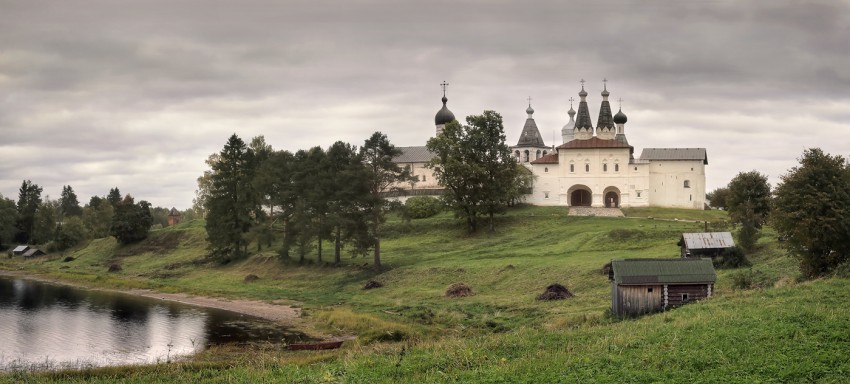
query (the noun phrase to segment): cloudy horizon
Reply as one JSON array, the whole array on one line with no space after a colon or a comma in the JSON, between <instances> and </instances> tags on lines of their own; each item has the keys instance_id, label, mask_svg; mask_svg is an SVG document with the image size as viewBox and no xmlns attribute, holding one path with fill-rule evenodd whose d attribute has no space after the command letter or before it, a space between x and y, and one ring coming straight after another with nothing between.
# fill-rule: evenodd
<instances>
[{"instance_id":1,"label":"cloudy horizon","mask_svg":"<svg viewBox=\"0 0 850 384\"><path fill-rule=\"evenodd\" d=\"M247 142L260 134L276 149L293 151L340 141L359 145L375 131L385 132L395 146L423 145L434 133L434 115L441 106L441 81L448 81L448 105L458 119L492 109L502 114L508 145L516 144L525 119L529 96L538 127L547 145L561 145L560 129L568 120L569 98L578 100L579 80L585 78L591 117L596 124L604 77L616 111L621 97L627 138L637 154L649 147L705 147L708 154L707 191L724 186L738 173L758 169L775 185L807 148L818 147L833 155L850 156L850 49L850 1L741 2L730 0L695 0L686 2L606 0L574 4L556 0L527 3L485 0L413 2L373 0L338 2L300 1L81 1L73 2L0 0L0 195L16 200L22 180L28 179L44 188L43 197L59 198L63 185L71 185L82 203L117 186L121 192L163 207L189 208L207 157L219 151L233 132Z\"/></svg>"}]
</instances>

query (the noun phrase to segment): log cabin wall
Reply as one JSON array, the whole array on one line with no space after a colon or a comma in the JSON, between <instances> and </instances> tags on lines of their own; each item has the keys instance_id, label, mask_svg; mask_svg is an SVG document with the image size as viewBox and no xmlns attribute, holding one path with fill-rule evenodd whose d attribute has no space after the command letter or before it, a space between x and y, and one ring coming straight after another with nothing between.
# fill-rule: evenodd
<instances>
[{"instance_id":1,"label":"log cabin wall","mask_svg":"<svg viewBox=\"0 0 850 384\"><path fill-rule=\"evenodd\" d=\"M704 299L709 297L709 284L702 284L698 285L667 285L667 307L676 307L691 302Z\"/></svg>"}]
</instances>

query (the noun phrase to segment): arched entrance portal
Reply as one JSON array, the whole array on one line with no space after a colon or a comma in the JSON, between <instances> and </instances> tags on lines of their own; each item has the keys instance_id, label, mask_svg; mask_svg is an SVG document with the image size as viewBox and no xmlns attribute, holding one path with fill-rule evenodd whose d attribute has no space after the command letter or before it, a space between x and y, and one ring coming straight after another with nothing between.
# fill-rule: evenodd
<instances>
[{"instance_id":1,"label":"arched entrance portal","mask_svg":"<svg viewBox=\"0 0 850 384\"><path fill-rule=\"evenodd\" d=\"M620 208L620 197L619 190L615 187L610 187L605 189L604 194L604 206L608 208Z\"/></svg>"},{"instance_id":2,"label":"arched entrance portal","mask_svg":"<svg viewBox=\"0 0 850 384\"><path fill-rule=\"evenodd\" d=\"M619 196L614 192L608 192L605 196L605 206L609 208L618 208L619 206Z\"/></svg>"},{"instance_id":3,"label":"arched entrance portal","mask_svg":"<svg viewBox=\"0 0 850 384\"><path fill-rule=\"evenodd\" d=\"M578 189L573 191L570 195L570 206L587 206L587 207L591 206L592 198L590 191L583 189Z\"/></svg>"}]
</instances>

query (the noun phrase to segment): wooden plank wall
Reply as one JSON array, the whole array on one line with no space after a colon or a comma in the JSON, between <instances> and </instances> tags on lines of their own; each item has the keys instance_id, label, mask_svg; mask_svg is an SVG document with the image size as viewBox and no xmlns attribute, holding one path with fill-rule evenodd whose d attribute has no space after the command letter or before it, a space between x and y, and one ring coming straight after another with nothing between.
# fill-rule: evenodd
<instances>
[{"instance_id":1,"label":"wooden plank wall","mask_svg":"<svg viewBox=\"0 0 850 384\"><path fill-rule=\"evenodd\" d=\"M661 310L663 306L663 286L659 285L655 286L621 286L618 286L618 293L616 298L618 302L615 306L615 311L619 315L624 315L628 314L635 315L647 313Z\"/></svg>"}]
</instances>

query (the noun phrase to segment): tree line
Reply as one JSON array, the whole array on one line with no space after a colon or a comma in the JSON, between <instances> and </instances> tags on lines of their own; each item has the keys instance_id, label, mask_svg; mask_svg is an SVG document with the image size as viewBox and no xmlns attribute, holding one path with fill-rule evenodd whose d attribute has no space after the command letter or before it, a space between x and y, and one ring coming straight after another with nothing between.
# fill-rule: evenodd
<instances>
[{"instance_id":1,"label":"tree line","mask_svg":"<svg viewBox=\"0 0 850 384\"><path fill-rule=\"evenodd\" d=\"M382 132L375 132L359 147L339 141L327 148L315 147L294 152L273 150L260 135L247 144L235 134L231 135L222 150L206 159L210 169L198 178L195 206L204 211L211 256L223 263L247 257L250 245L256 245L258 250L278 239L283 244L278 252L284 258L292 258L295 253L299 262L304 262L306 254L315 250L318 262L323 262L325 243L333 245L333 263L339 264L344 247L356 256L372 252L374 268L381 269L382 226L389 212L401 207L386 197L388 192L397 191L419 180L408 169L393 162L401 153ZM455 121L447 125L442 134L428 142L427 147L435 156L428 165L446 191L441 201L466 223L470 232L476 231L479 216L487 216L493 230L493 216L504 212L508 205L514 203L530 184L530 177L516 161L506 144L501 115L487 110L481 115L467 117L467 125Z\"/></svg>"},{"instance_id":2,"label":"tree line","mask_svg":"<svg viewBox=\"0 0 850 384\"><path fill-rule=\"evenodd\" d=\"M47 251L64 251L87 240L113 236L123 245L144 239L152 227L167 225L167 215L170 210L162 207L153 207L146 201L142 200L137 203L131 195L122 195L118 187L111 188L106 196L92 196L87 204L82 205L73 189L70 185L63 186L59 200L51 199L49 195L42 197L43 188L29 180L24 180L20 186L17 202L0 194L0 247L17 244L43 245ZM188 216L192 217L192 212L187 212Z\"/></svg>"},{"instance_id":3,"label":"tree line","mask_svg":"<svg viewBox=\"0 0 850 384\"><path fill-rule=\"evenodd\" d=\"M726 187L716 189L705 196L711 206L728 210L731 220L741 225L737 232L738 243L746 250L753 250L760 236L763 225L771 225L777 232L784 247L800 260L800 272L808 278L826 275L841 267L850 268L850 190L850 162L842 156L824 153L820 148L806 149L799 159L799 164L780 177L780 183L772 190L766 176L757 171L742 172L735 176Z\"/></svg>"}]
</instances>

